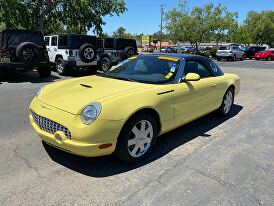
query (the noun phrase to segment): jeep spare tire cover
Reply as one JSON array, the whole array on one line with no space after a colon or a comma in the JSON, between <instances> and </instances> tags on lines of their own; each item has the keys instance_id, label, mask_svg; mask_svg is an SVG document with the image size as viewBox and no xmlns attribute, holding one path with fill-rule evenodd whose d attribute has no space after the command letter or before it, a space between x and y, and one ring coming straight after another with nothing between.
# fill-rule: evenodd
<instances>
[{"instance_id":1,"label":"jeep spare tire cover","mask_svg":"<svg viewBox=\"0 0 274 206\"><path fill-rule=\"evenodd\" d=\"M94 46L91 44L84 44L80 47L79 51L79 55L82 61L86 63L90 63L91 62L95 59L96 55L96 51Z\"/></svg>"},{"instance_id":2,"label":"jeep spare tire cover","mask_svg":"<svg viewBox=\"0 0 274 206\"><path fill-rule=\"evenodd\" d=\"M39 63L39 59L40 59L38 51L40 50L38 46L35 44L31 42L25 42L20 44L19 44L16 49L16 57L22 62L29 65L34 65Z\"/></svg>"}]
</instances>

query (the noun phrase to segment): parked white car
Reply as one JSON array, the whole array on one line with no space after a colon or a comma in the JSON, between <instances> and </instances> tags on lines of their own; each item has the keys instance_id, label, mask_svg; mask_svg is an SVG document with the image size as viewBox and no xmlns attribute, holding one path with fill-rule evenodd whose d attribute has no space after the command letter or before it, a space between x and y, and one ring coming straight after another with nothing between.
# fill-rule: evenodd
<instances>
[{"instance_id":1,"label":"parked white car","mask_svg":"<svg viewBox=\"0 0 274 206\"><path fill-rule=\"evenodd\" d=\"M240 50L239 46L235 45L229 45L227 46L220 46L218 50L217 49L216 57L218 61L222 60L223 59L234 61L237 59L240 59L242 61L246 58L245 56L245 52L241 50Z\"/></svg>"}]
</instances>

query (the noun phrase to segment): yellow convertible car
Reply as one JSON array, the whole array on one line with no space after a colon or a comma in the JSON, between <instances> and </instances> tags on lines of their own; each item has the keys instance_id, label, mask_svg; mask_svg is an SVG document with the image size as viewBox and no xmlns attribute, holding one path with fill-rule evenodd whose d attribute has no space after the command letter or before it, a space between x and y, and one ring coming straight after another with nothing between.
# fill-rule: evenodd
<instances>
[{"instance_id":1,"label":"yellow convertible car","mask_svg":"<svg viewBox=\"0 0 274 206\"><path fill-rule=\"evenodd\" d=\"M66 80L50 84L40 89L30 105L30 123L44 142L64 151L78 155L90 157L106 155L114 153L123 161L130 162L141 160L151 152L158 136L218 109L222 115L228 115L234 103L234 96L239 92L240 86L239 78L236 74L223 73L219 66L209 59L202 56L178 54L152 54L150 55L140 55L124 61L103 74Z\"/></svg>"}]
</instances>

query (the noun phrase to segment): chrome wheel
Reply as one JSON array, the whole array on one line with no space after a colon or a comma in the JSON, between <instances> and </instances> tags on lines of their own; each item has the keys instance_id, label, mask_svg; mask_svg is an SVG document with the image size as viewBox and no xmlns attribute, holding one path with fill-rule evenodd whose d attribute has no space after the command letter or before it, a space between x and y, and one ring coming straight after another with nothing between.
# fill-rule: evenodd
<instances>
[{"instance_id":1,"label":"chrome wheel","mask_svg":"<svg viewBox=\"0 0 274 206\"><path fill-rule=\"evenodd\" d=\"M224 100L224 107L223 109L225 114L228 114L230 110L233 103L233 94L231 90L229 90L226 94Z\"/></svg>"},{"instance_id":2,"label":"chrome wheel","mask_svg":"<svg viewBox=\"0 0 274 206\"><path fill-rule=\"evenodd\" d=\"M150 148L153 137L153 127L151 123L147 120L143 120L139 122L132 128L130 136L132 137L128 140L128 150L129 154L133 157L140 157L145 154L148 150Z\"/></svg>"},{"instance_id":3,"label":"chrome wheel","mask_svg":"<svg viewBox=\"0 0 274 206\"><path fill-rule=\"evenodd\" d=\"M62 74L64 69L63 64L61 61L57 61L56 65L57 69L57 72L60 74Z\"/></svg>"},{"instance_id":4,"label":"chrome wheel","mask_svg":"<svg viewBox=\"0 0 274 206\"><path fill-rule=\"evenodd\" d=\"M110 60L107 58L103 58L101 61L101 69L104 71L108 71L110 66Z\"/></svg>"},{"instance_id":5,"label":"chrome wheel","mask_svg":"<svg viewBox=\"0 0 274 206\"><path fill-rule=\"evenodd\" d=\"M94 55L94 51L91 47L87 47L84 51L84 57L88 60L89 60L93 59Z\"/></svg>"}]
</instances>

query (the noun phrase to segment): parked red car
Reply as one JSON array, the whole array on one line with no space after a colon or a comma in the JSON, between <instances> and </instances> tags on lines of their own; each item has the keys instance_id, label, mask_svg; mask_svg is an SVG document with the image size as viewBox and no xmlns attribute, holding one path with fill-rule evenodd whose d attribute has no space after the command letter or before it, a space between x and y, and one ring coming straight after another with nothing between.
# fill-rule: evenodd
<instances>
[{"instance_id":1,"label":"parked red car","mask_svg":"<svg viewBox=\"0 0 274 206\"><path fill-rule=\"evenodd\" d=\"M266 50L264 51L258 52L255 54L255 58L256 60L263 59L267 60L271 61L269 60L274 60L274 50Z\"/></svg>"}]
</instances>

